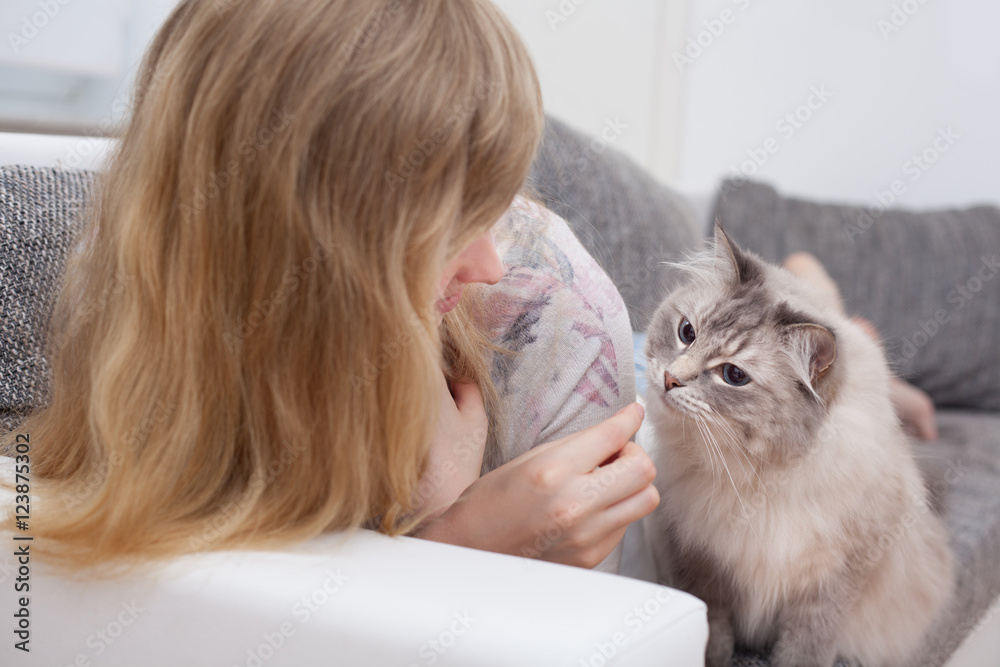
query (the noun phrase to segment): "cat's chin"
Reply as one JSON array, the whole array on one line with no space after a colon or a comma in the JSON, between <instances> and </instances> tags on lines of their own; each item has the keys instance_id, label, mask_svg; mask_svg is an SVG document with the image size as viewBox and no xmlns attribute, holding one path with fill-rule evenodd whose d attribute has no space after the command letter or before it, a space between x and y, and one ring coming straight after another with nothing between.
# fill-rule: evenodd
<instances>
[{"instance_id":1,"label":"cat's chin","mask_svg":"<svg viewBox=\"0 0 1000 667\"><path fill-rule=\"evenodd\" d=\"M657 395L648 397L647 408L653 418L654 426L662 433L677 431L685 427L693 427L695 417L675 399L661 392L657 392Z\"/></svg>"}]
</instances>

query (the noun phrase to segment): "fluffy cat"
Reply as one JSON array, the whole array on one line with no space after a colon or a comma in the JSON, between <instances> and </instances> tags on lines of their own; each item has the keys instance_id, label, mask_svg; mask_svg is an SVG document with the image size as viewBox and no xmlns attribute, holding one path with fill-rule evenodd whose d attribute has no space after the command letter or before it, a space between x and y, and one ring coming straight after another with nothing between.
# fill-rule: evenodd
<instances>
[{"instance_id":1,"label":"fluffy cat","mask_svg":"<svg viewBox=\"0 0 1000 667\"><path fill-rule=\"evenodd\" d=\"M832 666L839 657L869 667L919 664L912 653L950 597L953 574L947 532L930 507L927 491L888 395L890 373L879 345L839 311L835 298L734 245L717 226L714 249L684 265L689 280L664 298L651 320L645 347L649 385L644 401L656 441L660 505L650 519L661 581L695 594L707 603L710 633L705 662L711 667L728 666L736 643L756 650L770 650L774 667Z\"/></svg>"}]
</instances>

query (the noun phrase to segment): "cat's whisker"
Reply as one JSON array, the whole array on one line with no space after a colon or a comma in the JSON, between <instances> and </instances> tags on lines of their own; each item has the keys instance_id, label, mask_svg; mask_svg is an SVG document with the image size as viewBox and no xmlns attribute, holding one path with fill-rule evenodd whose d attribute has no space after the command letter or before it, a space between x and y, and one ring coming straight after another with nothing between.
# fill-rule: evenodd
<instances>
[{"instance_id":1,"label":"cat's whisker","mask_svg":"<svg viewBox=\"0 0 1000 667\"><path fill-rule=\"evenodd\" d=\"M711 436L706 419L702 416L697 416L696 419L702 434L702 439L708 446L706 450L712 463L713 481L711 502L714 502L715 492L720 486L722 479L721 471L724 464L719 453L711 447Z\"/></svg>"},{"instance_id":2,"label":"cat's whisker","mask_svg":"<svg viewBox=\"0 0 1000 667\"><path fill-rule=\"evenodd\" d=\"M692 415L692 418L703 440L707 440L707 434L704 426L702 422L703 420L696 415ZM708 453L709 455L708 460L713 476L713 482L716 482L716 475L714 455L709 449Z\"/></svg>"},{"instance_id":3,"label":"cat's whisker","mask_svg":"<svg viewBox=\"0 0 1000 667\"><path fill-rule=\"evenodd\" d=\"M760 476L757 466L751 461L750 455L754 453L744 446L742 441L735 432L732 426L724 420L719 419L716 423L728 437L733 449L744 457L754 474L758 482L758 489L770 500L765 484ZM758 456L755 455L761 462L765 461Z\"/></svg>"},{"instance_id":4,"label":"cat's whisker","mask_svg":"<svg viewBox=\"0 0 1000 667\"><path fill-rule=\"evenodd\" d=\"M762 552L769 561L773 563L770 552L765 546L757 531L740 494L739 489L733 478L725 459L721 451L721 447L711 430L707 428L706 422L706 430L708 430L712 445L714 446L719 454L723 466L729 478L735 494L747 521L748 526L761 548Z\"/></svg>"},{"instance_id":5,"label":"cat's whisker","mask_svg":"<svg viewBox=\"0 0 1000 667\"><path fill-rule=\"evenodd\" d=\"M738 455L741 449L734 434L729 426L724 420L715 418L714 411L710 410L708 414L712 416L712 423L723 431L729 441L729 445L728 449L735 451ZM737 457L735 461L739 463L745 474L746 468L743 463L743 460ZM748 458L744 457L754 474L756 474L756 470ZM721 452L721 443L720 450Z\"/></svg>"},{"instance_id":6,"label":"cat's whisker","mask_svg":"<svg viewBox=\"0 0 1000 667\"><path fill-rule=\"evenodd\" d=\"M719 483L719 479L716 470L714 459L714 454L710 447L706 449L711 466L713 482L712 487L712 493L709 500L709 505L708 512L711 512L711 509L714 504L715 493ZM703 418L695 416L694 421L702 436L703 441L708 442L707 424Z\"/></svg>"}]
</instances>

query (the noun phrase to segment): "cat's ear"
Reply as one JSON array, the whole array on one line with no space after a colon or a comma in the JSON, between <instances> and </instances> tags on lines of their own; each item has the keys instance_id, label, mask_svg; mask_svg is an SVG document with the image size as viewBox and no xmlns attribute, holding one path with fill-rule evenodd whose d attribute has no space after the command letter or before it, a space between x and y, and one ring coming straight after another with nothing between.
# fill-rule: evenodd
<instances>
[{"instance_id":1,"label":"cat's ear","mask_svg":"<svg viewBox=\"0 0 1000 667\"><path fill-rule=\"evenodd\" d=\"M810 381L814 386L818 379L824 376L832 365L836 358L837 350L836 338L830 330L818 324L808 323L790 325L790 331L802 344L801 348L808 365Z\"/></svg>"},{"instance_id":2,"label":"cat's ear","mask_svg":"<svg viewBox=\"0 0 1000 667\"><path fill-rule=\"evenodd\" d=\"M716 260L725 267L732 281L738 284L743 284L761 281L763 273L759 265L745 253L731 240L722 227L720 219L716 217L714 236L714 245Z\"/></svg>"}]
</instances>

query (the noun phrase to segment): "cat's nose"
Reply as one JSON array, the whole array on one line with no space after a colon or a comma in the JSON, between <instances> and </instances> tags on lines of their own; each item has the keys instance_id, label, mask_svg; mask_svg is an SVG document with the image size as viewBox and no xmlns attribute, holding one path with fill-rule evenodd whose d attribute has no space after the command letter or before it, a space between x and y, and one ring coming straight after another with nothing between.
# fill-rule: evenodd
<instances>
[{"instance_id":1,"label":"cat's nose","mask_svg":"<svg viewBox=\"0 0 1000 667\"><path fill-rule=\"evenodd\" d=\"M665 391L669 392L671 389L684 386L668 371L664 371L664 385Z\"/></svg>"}]
</instances>

